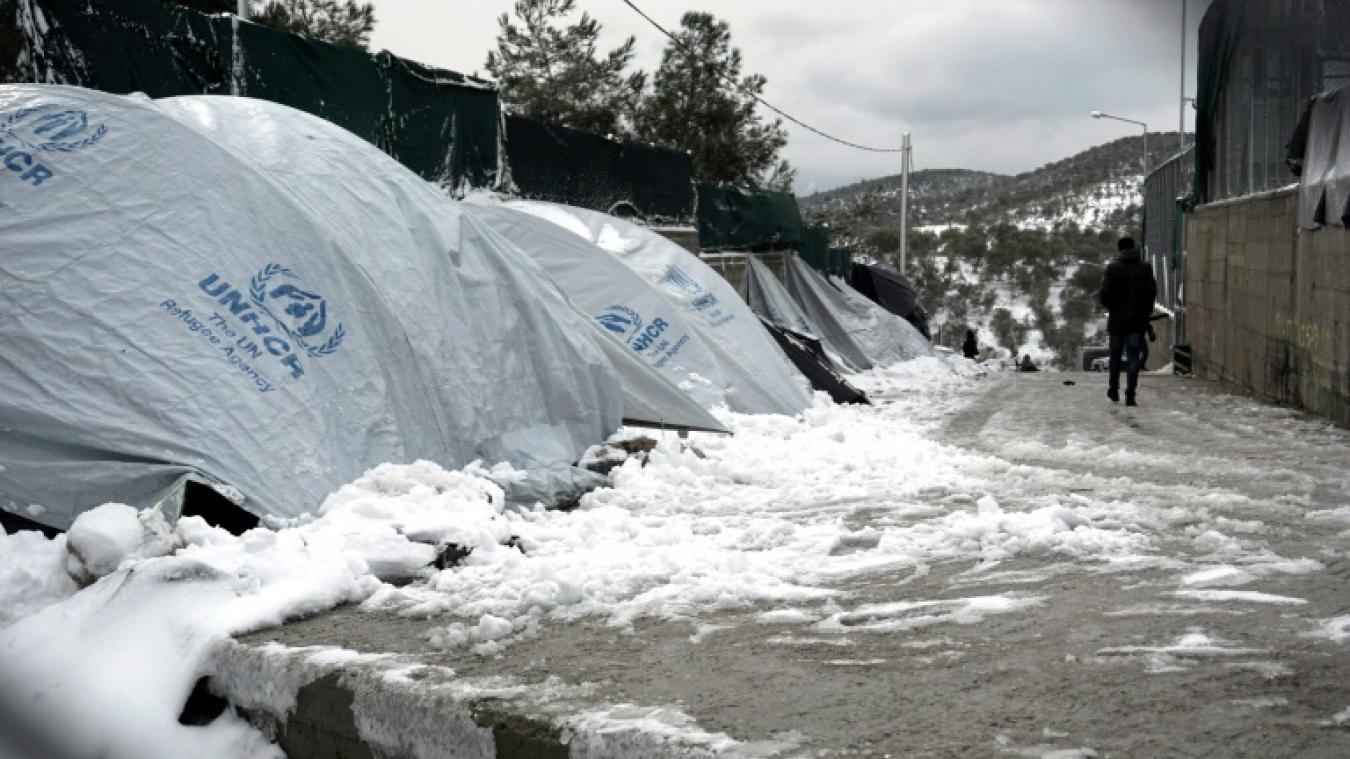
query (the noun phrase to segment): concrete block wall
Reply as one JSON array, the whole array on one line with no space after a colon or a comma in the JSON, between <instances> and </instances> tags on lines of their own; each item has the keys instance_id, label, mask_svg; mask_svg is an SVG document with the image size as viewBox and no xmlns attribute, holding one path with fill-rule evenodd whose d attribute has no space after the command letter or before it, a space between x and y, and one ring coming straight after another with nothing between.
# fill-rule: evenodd
<instances>
[{"instance_id":1,"label":"concrete block wall","mask_svg":"<svg viewBox=\"0 0 1350 759\"><path fill-rule=\"evenodd\" d=\"M1310 231L1297 228L1297 190L1287 189L1197 207L1187 220L1187 320L1197 375L1233 384L1270 399L1308 410L1350 426L1350 231L1332 226Z\"/></svg>"}]
</instances>

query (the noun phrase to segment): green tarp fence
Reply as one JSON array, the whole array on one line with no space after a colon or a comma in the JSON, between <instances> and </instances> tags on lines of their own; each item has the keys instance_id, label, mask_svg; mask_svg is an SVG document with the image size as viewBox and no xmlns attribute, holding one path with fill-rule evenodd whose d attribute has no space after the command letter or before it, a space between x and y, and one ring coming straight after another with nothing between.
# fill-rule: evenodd
<instances>
[{"instance_id":1,"label":"green tarp fence","mask_svg":"<svg viewBox=\"0 0 1350 759\"><path fill-rule=\"evenodd\" d=\"M498 169L498 104L496 91L487 83L401 59L386 52L376 54L319 42L224 16L210 16L149 0L15 0L22 52L10 80L70 84L115 93L143 92L154 98L191 94L230 94L270 100L322 117L373 143L424 178L457 189L492 186Z\"/></svg>"},{"instance_id":2,"label":"green tarp fence","mask_svg":"<svg viewBox=\"0 0 1350 759\"><path fill-rule=\"evenodd\" d=\"M802 238L798 244L797 250L806 263L823 274L838 276L847 280L851 272L851 252L845 249L830 247L828 230L822 225L804 227Z\"/></svg>"},{"instance_id":3,"label":"green tarp fence","mask_svg":"<svg viewBox=\"0 0 1350 759\"><path fill-rule=\"evenodd\" d=\"M747 191L735 187L699 182L698 187L697 225L701 247L706 250L758 250L791 247L800 242L805 228L795 198L791 193L766 191Z\"/></svg>"},{"instance_id":4,"label":"green tarp fence","mask_svg":"<svg viewBox=\"0 0 1350 759\"><path fill-rule=\"evenodd\" d=\"M515 190L524 198L564 203L607 212L624 203L630 204L640 217L652 221L689 223L693 219L695 202L691 157L681 151L628 142L617 142L598 135L517 116L507 116L505 149Z\"/></svg>"}]
</instances>

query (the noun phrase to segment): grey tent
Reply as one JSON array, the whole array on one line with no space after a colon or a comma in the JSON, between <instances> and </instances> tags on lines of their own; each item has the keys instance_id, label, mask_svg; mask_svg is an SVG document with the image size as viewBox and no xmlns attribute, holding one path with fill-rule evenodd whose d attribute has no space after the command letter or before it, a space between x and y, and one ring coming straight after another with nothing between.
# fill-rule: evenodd
<instances>
[{"instance_id":1,"label":"grey tent","mask_svg":"<svg viewBox=\"0 0 1350 759\"><path fill-rule=\"evenodd\" d=\"M453 468L479 458L540 469L575 461L586 446L611 434L624 415L618 375L594 340L575 329L575 311L536 265L381 151L327 122L276 105L230 98L191 98L166 104L66 87L15 85L0 88L0 138L10 170L0 172L0 240L0 430L0 505L49 526L65 528L79 512L109 500L175 510L180 485L189 480L224 486L252 513L285 519L314 510L328 493L380 462L431 459Z\"/></svg>"},{"instance_id":2,"label":"grey tent","mask_svg":"<svg viewBox=\"0 0 1350 759\"><path fill-rule=\"evenodd\" d=\"M810 267L798 255L785 256L785 273L784 284L816 328L825 347L841 358L851 370L860 371L922 356L933 355L932 347L913 326L881 308L840 280L827 278Z\"/></svg>"},{"instance_id":3,"label":"grey tent","mask_svg":"<svg viewBox=\"0 0 1350 759\"><path fill-rule=\"evenodd\" d=\"M745 293L747 302L760 318L784 352L815 390L826 392L837 403L868 403L866 395L844 379L834 361L830 359L814 326L769 267L751 253L746 253Z\"/></svg>"},{"instance_id":4,"label":"grey tent","mask_svg":"<svg viewBox=\"0 0 1350 759\"><path fill-rule=\"evenodd\" d=\"M530 201L511 201L507 206L543 218L596 245L639 274L684 316L712 350L725 379L727 400L732 410L748 413L798 414L812 404L808 386L735 289L696 256L675 243L650 230L606 214L568 206Z\"/></svg>"},{"instance_id":5,"label":"grey tent","mask_svg":"<svg viewBox=\"0 0 1350 759\"><path fill-rule=\"evenodd\" d=\"M625 419L630 423L678 429L724 431L719 422L704 409L726 403L722 389L727 385L715 356L677 308L655 291L644 279L592 243L538 217L497 204L476 202L463 205L465 212L484 223L537 262L556 284L582 311L582 318L606 340L622 346L625 354L638 360L619 367L624 389L631 397L625 405Z\"/></svg>"},{"instance_id":6,"label":"grey tent","mask_svg":"<svg viewBox=\"0 0 1350 759\"><path fill-rule=\"evenodd\" d=\"M770 268L751 253L746 253L745 298L751 309L763 319L785 329L810 338L819 338L818 330Z\"/></svg>"}]
</instances>

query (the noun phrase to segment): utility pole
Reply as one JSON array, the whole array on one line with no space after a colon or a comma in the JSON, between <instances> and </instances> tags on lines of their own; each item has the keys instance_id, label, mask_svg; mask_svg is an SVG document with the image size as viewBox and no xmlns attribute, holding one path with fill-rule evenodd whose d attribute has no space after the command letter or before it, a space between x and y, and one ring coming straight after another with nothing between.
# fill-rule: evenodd
<instances>
[{"instance_id":1,"label":"utility pole","mask_svg":"<svg viewBox=\"0 0 1350 759\"><path fill-rule=\"evenodd\" d=\"M908 236L908 206L909 184L911 165L911 135L907 131L903 136L902 147L902 187L901 210L900 259L900 270L903 275L907 262Z\"/></svg>"},{"instance_id":2,"label":"utility pole","mask_svg":"<svg viewBox=\"0 0 1350 759\"><path fill-rule=\"evenodd\" d=\"M1187 4L1186 0L1181 1L1181 51L1179 108L1178 153L1184 151L1186 143L1185 136L1185 109L1187 100L1185 95L1186 73L1186 30Z\"/></svg>"},{"instance_id":3,"label":"utility pole","mask_svg":"<svg viewBox=\"0 0 1350 759\"><path fill-rule=\"evenodd\" d=\"M237 7L237 16L244 19L249 19L249 0L238 0Z\"/></svg>"}]
</instances>

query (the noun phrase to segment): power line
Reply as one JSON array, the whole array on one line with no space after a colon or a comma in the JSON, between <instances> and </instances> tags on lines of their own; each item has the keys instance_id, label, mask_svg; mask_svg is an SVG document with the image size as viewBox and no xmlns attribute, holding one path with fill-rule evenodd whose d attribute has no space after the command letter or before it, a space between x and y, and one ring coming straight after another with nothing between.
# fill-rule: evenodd
<instances>
[{"instance_id":1,"label":"power line","mask_svg":"<svg viewBox=\"0 0 1350 759\"><path fill-rule=\"evenodd\" d=\"M903 153L905 148L880 148L862 145L837 137L808 124L775 106L730 77L724 77L724 80L753 98L759 104L790 122L819 136L839 144L862 151L877 153ZM693 54L679 39L630 0L620 0L674 43L684 49L686 53Z\"/></svg>"}]
</instances>

